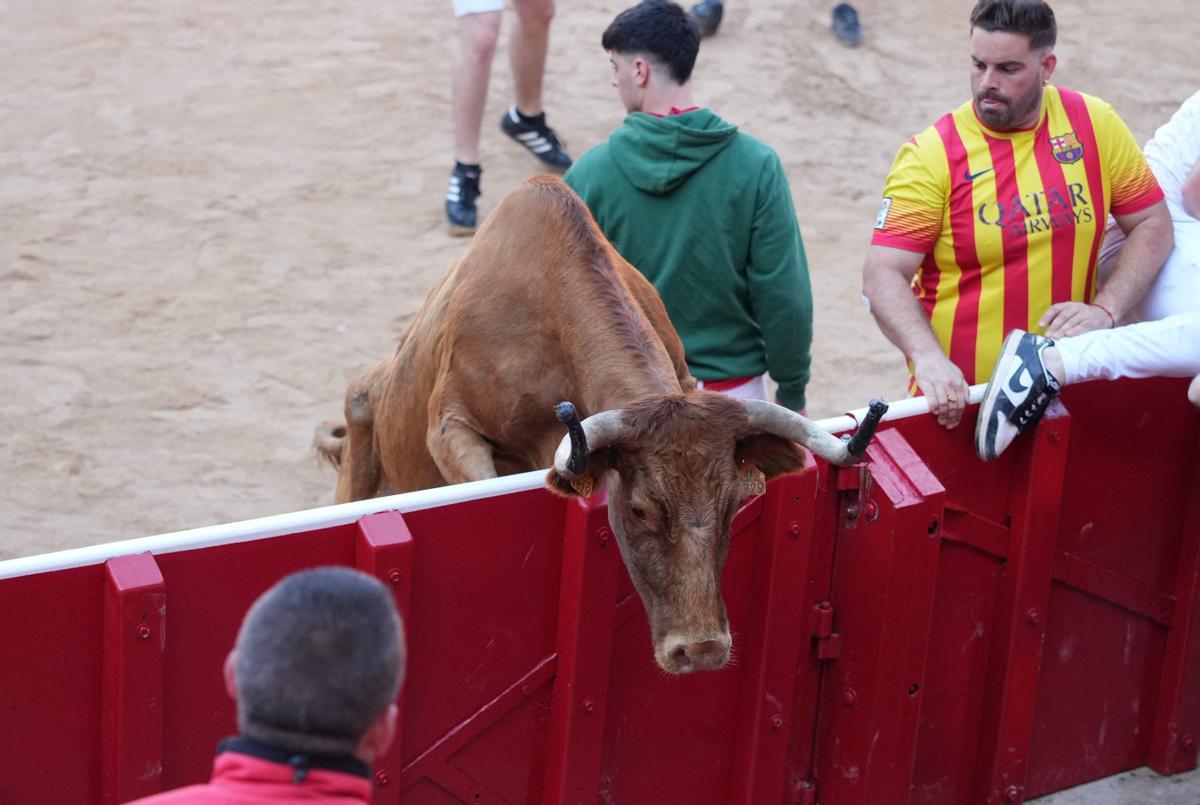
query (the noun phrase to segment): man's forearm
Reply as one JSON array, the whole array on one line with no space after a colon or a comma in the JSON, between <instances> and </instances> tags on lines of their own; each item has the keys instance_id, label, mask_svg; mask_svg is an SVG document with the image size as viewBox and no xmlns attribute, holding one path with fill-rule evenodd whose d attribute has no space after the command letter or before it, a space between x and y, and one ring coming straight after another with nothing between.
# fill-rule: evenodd
<instances>
[{"instance_id":1,"label":"man's forearm","mask_svg":"<svg viewBox=\"0 0 1200 805\"><path fill-rule=\"evenodd\" d=\"M1164 208L1164 214L1142 220L1127 233L1126 240L1119 253L1117 265L1110 277L1095 297L1094 303L1107 311L1118 322L1142 297L1153 282L1173 247L1173 230L1171 221Z\"/></svg>"},{"instance_id":2,"label":"man's forearm","mask_svg":"<svg viewBox=\"0 0 1200 805\"><path fill-rule=\"evenodd\" d=\"M903 352L907 358L914 359L930 352L943 352L919 303L903 278L892 272L880 272L869 279L864 288L864 294L868 301L871 312L884 335Z\"/></svg>"}]
</instances>

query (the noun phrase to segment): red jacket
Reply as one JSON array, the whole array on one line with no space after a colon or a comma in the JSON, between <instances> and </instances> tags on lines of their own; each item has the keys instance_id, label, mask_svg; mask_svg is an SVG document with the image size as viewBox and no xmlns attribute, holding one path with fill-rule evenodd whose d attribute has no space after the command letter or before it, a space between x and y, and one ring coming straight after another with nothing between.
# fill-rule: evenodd
<instances>
[{"instance_id":1,"label":"red jacket","mask_svg":"<svg viewBox=\"0 0 1200 805\"><path fill-rule=\"evenodd\" d=\"M338 803L342 805L359 805L370 801L371 791L370 771L366 764L352 757L322 758L297 755L243 738L224 740L218 748L210 783L172 790L135 801L136 805L275 805L281 803Z\"/></svg>"}]
</instances>

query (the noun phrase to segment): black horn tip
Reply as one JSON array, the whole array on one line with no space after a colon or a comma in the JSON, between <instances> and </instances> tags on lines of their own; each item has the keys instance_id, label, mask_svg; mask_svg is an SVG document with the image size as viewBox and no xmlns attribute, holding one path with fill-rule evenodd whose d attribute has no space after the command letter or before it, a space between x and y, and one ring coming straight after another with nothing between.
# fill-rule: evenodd
<instances>
[{"instance_id":1,"label":"black horn tip","mask_svg":"<svg viewBox=\"0 0 1200 805\"><path fill-rule=\"evenodd\" d=\"M873 437L877 426L888 409L888 405L881 398L875 398L870 401L866 415L853 435L848 440L846 448L848 453L855 458L862 456L865 452Z\"/></svg>"},{"instance_id":2,"label":"black horn tip","mask_svg":"<svg viewBox=\"0 0 1200 805\"><path fill-rule=\"evenodd\" d=\"M585 433L576 408L570 401L563 401L555 406L555 415L560 422L566 425L570 438L571 450L567 465L567 471L577 477L581 476L586 472L589 461L589 452Z\"/></svg>"},{"instance_id":3,"label":"black horn tip","mask_svg":"<svg viewBox=\"0 0 1200 805\"><path fill-rule=\"evenodd\" d=\"M568 401L563 401L554 406L555 417L562 423L567 424L579 420L578 414L574 404Z\"/></svg>"}]
</instances>

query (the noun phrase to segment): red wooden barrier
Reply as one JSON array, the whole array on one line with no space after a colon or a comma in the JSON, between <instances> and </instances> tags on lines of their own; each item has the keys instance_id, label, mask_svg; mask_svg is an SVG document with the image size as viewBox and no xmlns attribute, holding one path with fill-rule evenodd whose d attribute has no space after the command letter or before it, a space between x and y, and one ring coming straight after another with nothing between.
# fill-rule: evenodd
<instances>
[{"instance_id":1,"label":"red wooden barrier","mask_svg":"<svg viewBox=\"0 0 1200 805\"><path fill-rule=\"evenodd\" d=\"M719 672L670 679L654 666L645 614L622 566L601 504L567 502L537 489L537 476L404 496L0 565L0 801L4 803L114 802L207 778L216 741L236 728L220 670L245 610L257 595L290 571L321 564L354 565L391 585L406 623L411 652L398 742L376 765L375 803L826 803L1011 803L1143 764L1168 774L1195 767L1200 723L1200 474L1197 470L1200 418L1186 403L1181 382L1157 380L1072 387L1032 435L995 463L980 464L970 448L971 421L949 433L924 414L884 422L864 470L826 467L777 481L738 513L723 583L735 644L735 662Z\"/></svg>"},{"instance_id":2,"label":"red wooden barrier","mask_svg":"<svg viewBox=\"0 0 1200 805\"><path fill-rule=\"evenodd\" d=\"M165 592L163 578L151 555L146 553L112 558L105 563L104 640L102 714L103 802L118 803L160 791L163 768L163 658L165 643Z\"/></svg>"}]
</instances>

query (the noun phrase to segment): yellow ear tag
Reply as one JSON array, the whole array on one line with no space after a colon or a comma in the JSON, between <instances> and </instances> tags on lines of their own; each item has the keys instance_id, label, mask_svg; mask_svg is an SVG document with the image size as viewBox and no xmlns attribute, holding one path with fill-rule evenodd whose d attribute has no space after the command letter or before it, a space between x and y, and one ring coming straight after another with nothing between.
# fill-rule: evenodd
<instances>
[{"instance_id":1,"label":"yellow ear tag","mask_svg":"<svg viewBox=\"0 0 1200 805\"><path fill-rule=\"evenodd\" d=\"M590 475L586 475L570 481L571 487L581 496L586 498L591 496L593 488L593 482Z\"/></svg>"},{"instance_id":2,"label":"yellow ear tag","mask_svg":"<svg viewBox=\"0 0 1200 805\"><path fill-rule=\"evenodd\" d=\"M743 495L747 497L764 494L766 483L764 474L757 467L750 466L741 470Z\"/></svg>"}]
</instances>

